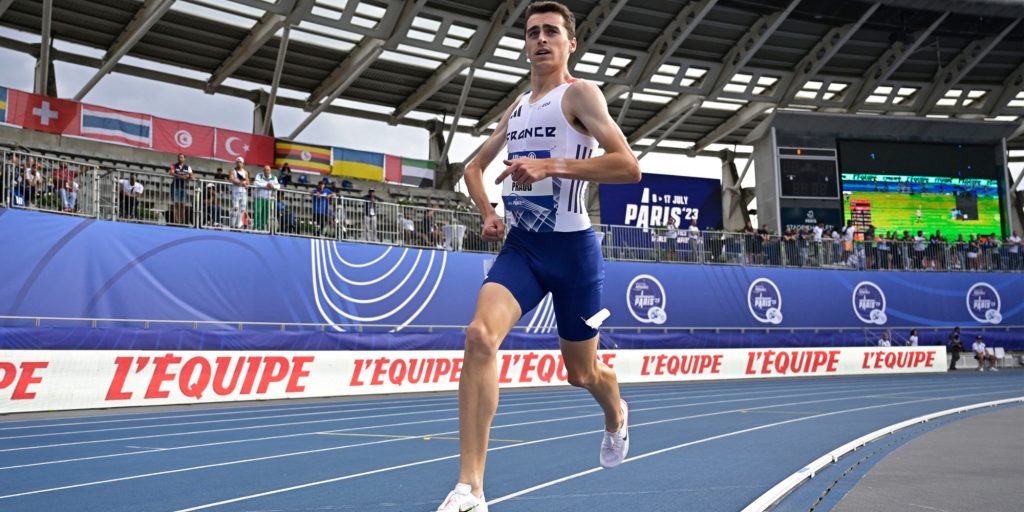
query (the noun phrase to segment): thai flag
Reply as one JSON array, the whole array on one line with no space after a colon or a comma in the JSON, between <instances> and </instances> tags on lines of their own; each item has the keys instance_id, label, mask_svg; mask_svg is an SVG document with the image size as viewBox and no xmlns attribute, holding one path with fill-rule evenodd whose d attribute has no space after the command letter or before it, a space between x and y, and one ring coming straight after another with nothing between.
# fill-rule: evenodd
<instances>
[{"instance_id":1,"label":"thai flag","mask_svg":"<svg viewBox=\"0 0 1024 512\"><path fill-rule=\"evenodd\" d=\"M81 136L140 147L152 147L152 138L153 124L151 116L126 112L83 104L81 112Z\"/></svg>"}]
</instances>

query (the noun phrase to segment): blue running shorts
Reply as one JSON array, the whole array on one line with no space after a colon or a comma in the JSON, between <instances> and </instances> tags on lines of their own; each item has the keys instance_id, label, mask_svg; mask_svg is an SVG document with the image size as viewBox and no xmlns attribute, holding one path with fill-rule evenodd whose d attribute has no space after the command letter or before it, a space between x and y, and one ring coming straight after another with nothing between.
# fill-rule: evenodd
<instances>
[{"instance_id":1,"label":"blue running shorts","mask_svg":"<svg viewBox=\"0 0 1024 512\"><path fill-rule=\"evenodd\" d=\"M500 284L509 290L517 301L524 316L535 307L547 293L551 293L559 336L566 341L586 341L599 333L584 322L602 309L601 298L605 273L600 247L595 232L591 229L574 232L531 232L513 227L509 232L502 249L484 281Z\"/></svg>"}]
</instances>

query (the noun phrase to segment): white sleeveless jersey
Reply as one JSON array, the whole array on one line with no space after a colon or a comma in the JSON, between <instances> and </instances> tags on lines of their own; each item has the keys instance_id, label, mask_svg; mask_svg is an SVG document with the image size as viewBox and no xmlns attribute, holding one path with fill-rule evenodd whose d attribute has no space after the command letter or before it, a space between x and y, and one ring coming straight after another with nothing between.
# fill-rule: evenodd
<instances>
[{"instance_id":1,"label":"white sleeveless jersey","mask_svg":"<svg viewBox=\"0 0 1024 512\"><path fill-rule=\"evenodd\" d=\"M507 132L508 156L510 160L524 157L539 158L589 159L597 145L596 139L580 132L570 124L563 113L562 100L565 92L574 80L557 87L538 100L533 101L533 92L524 93L509 120ZM507 225L533 232L574 232L589 228L591 223L585 207L587 181L554 177L549 177L525 187L515 183L507 176L501 186Z\"/></svg>"}]
</instances>

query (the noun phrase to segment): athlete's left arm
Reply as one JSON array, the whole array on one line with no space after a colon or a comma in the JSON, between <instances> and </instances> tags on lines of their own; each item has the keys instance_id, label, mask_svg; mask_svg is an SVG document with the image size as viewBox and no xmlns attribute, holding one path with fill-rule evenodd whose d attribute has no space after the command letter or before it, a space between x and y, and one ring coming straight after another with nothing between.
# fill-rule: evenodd
<instances>
[{"instance_id":1,"label":"athlete's left arm","mask_svg":"<svg viewBox=\"0 0 1024 512\"><path fill-rule=\"evenodd\" d=\"M499 183L510 174L514 181L523 184L531 184L550 176L583 180L604 183L634 183L640 181L641 173L638 162L620 128L610 116L605 98L597 86L587 81L578 81L568 88L564 97L567 114L577 119L605 150L605 155L589 159L535 159L523 158L504 162L508 167L495 182Z\"/></svg>"}]
</instances>

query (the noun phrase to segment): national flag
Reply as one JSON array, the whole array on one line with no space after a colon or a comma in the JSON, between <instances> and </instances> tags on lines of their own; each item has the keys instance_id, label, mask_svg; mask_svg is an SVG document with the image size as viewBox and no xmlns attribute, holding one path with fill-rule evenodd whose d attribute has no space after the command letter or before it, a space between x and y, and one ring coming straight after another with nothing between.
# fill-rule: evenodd
<instances>
[{"instance_id":1,"label":"national flag","mask_svg":"<svg viewBox=\"0 0 1024 512\"><path fill-rule=\"evenodd\" d=\"M435 165L433 161L411 159L407 158L402 158L402 184L427 188L433 188L435 177Z\"/></svg>"},{"instance_id":2,"label":"national flag","mask_svg":"<svg viewBox=\"0 0 1024 512\"><path fill-rule=\"evenodd\" d=\"M331 170L331 149L327 147L302 144L297 144L283 140L278 140L275 144L275 153L274 166L280 169L286 162L292 170L301 172L323 174L329 174Z\"/></svg>"},{"instance_id":3,"label":"national flag","mask_svg":"<svg viewBox=\"0 0 1024 512\"><path fill-rule=\"evenodd\" d=\"M333 157L332 174L374 181L384 181L384 154L336 147L332 149Z\"/></svg>"},{"instance_id":4,"label":"national flag","mask_svg":"<svg viewBox=\"0 0 1024 512\"><path fill-rule=\"evenodd\" d=\"M31 129L57 134L72 135L78 135L80 130L79 121L80 104L76 102L27 93L13 89L8 91L6 118L8 123Z\"/></svg>"},{"instance_id":5,"label":"national flag","mask_svg":"<svg viewBox=\"0 0 1024 512\"><path fill-rule=\"evenodd\" d=\"M274 139L270 137L216 128L215 133L215 158L229 161L233 161L240 156L244 159L246 164L257 165L272 165L274 161Z\"/></svg>"},{"instance_id":6,"label":"national flag","mask_svg":"<svg viewBox=\"0 0 1024 512\"><path fill-rule=\"evenodd\" d=\"M8 89L5 87L0 87L0 122L6 122L7 98L7 93Z\"/></svg>"},{"instance_id":7,"label":"national flag","mask_svg":"<svg viewBox=\"0 0 1024 512\"><path fill-rule=\"evenodd\" d=\"M81 104L81 135L85 137L134 146L148 148L152 146L152 117L148 115L126 112L97 106Z\"/></svg>"},{"instance_id":8,"label":"national flag","mask_svg":"<svg viewBox=\"0 0 1024 512\"><path fill-rule=\"evenodd\" d=\"M385 180L394 183L402 183L402 157L391 155L385 155Z\"/></svg>"},{"instance_id":9,"label":"national flag","mask_svg":"<svg viewBox=\"0 0 1024 512\"><path fill-rule=\"evenodd\" d=\"M215 128L211 127L169 120L154 117L153 124L153 149L169 153L183 153L188 156L192 156L204 158L214 158L215 152Z\"/></svg>"}]
</instances>

